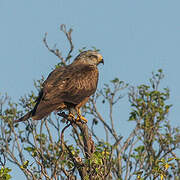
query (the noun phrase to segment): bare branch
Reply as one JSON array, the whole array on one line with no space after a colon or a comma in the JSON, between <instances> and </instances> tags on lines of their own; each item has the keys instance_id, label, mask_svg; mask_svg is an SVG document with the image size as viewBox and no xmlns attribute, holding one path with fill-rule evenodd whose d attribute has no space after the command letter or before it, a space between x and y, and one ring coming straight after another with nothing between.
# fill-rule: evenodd
<instances>
[{"instance_id":1,"label":"bare branch","mask_svg":"<svg viewBox=\"0 0 180 180\"><path fill-rule=\"evenodd\" d=\"M60 53L59 49L51 49L48 44L46 38L47 40L47 32L46 32L44 37L43 40L43 41L45 45L48 50L59 58L64 65L66 64L66 62L62 56L61 51Z\"/></svg>"},{"instance_id":2,"label":"bare branch","mask_svg":"<svg viewBox=\"0 0 180 180\"><path fill-rule=\"evenodd\" d=\"M69 61L71 57L71 54L74 48L74 46L72 42L72 39L71 34L73 30L70 28L69 31L67 31L66 26L67 25L63 24L60 26L61 32L62 30L65 34L70 45L70 49L66 58L65 57L65 62Z\"/></svg>"}]
</instances>

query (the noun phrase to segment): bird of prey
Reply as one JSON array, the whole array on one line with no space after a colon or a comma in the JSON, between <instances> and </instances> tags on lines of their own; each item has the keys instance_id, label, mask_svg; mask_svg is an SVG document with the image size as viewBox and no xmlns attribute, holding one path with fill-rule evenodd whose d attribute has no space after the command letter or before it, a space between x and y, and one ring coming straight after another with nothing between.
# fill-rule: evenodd
<instances>
[{"instance_id":1,"label":"bird of prey","mask_svg":"<svg viewBox=\"0 0 180 180\"><path fill-rule=\"evenodd\" d=\"M49 115L51 112L56 111L65 110L69 110L69 117L75 118L74 113L75 111L77 116L76 120L81 120L87 122L87 121L81 114L80 109L88 100L91 95L94 94L97 88L98 78L99 75L97 65L104 62L102 55L97 52L98 51L89 50L80 53L71 64L64 67L59 67L52 71L44 82L41 90L35 104L34 108L29 112L19 119L14 122L18 122L25 121L30 118L34 120L39 120Z\"/></svg>"}]
</instances>

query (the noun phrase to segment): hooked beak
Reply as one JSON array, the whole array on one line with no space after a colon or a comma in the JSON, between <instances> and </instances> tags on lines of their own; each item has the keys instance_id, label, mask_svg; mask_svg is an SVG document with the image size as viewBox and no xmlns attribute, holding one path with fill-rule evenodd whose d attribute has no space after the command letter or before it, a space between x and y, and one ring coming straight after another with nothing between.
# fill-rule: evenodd
<instances>
[{"instance_id":1,"label":"hooked beak","mask_svg":"<svg viewBox=\"0 0 180 180\"><path fill-rule=\"evenodd\" d=\"M102 63L104 66L104 59L100 59L102 60L98 63Z\"/></svg>"}]
</instances>

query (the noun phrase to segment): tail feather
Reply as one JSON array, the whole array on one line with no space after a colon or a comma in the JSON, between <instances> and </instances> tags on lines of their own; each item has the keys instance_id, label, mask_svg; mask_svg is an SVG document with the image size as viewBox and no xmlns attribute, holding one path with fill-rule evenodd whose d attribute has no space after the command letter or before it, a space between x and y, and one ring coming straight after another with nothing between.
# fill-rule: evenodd
<instances>
[{"instance_id":1,"label":"tail feather","mask_svg":"<svg viewBox=\"0 0 180 180\"><path fill-rule=\"evenodd\" d=\"M37 108L35 113L33 113L33 115L32 119L35 120L40 120L45 117L47 116L52 112L57 109L58 105L56 104L52 105L52 104L47 105L49 104L45 104L41 103Z\"/></svg>"},{"instance_id":2,"label":"tail feather","mask_svg":"<svg viewBox=\"0 0 180 180\"><path fill-rule=\"evenodd\" d=\"M31 116L32 118L32 111L29 112L19 119L14 121L14 123L25 121L29 119Z\"/></svg>"},{"instance_id":3,"label":"tail feather","mask_svg":"<svg viewBox=\"0 0 180 180\"><path fill-rule=\"evenodd\" d=\"M40 105L36 107L36 110L35 108L31 111L29 112L19 119L14 121L14 123L25 121L29 119L30 118L32 118L34 120L40 120L45 117L49 115L52 111L56 110L58 106L57 104L52 105L50 104L48 105L44 103L41 103Z\"/></svg>"}]
</instances>

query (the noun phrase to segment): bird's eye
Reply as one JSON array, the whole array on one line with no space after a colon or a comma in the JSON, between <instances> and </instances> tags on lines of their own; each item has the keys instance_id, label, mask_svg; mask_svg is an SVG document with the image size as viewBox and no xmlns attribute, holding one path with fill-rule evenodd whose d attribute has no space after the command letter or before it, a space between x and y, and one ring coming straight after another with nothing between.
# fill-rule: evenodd
<instances>
[{"instance_id":1,"label":"bird's eye","mask_svg":"<svg viewBox=\"0 0 180 180\"><path fill-rule=\"evenodd\" d=\"M97 56L95 55L89 55L89 58L92 59L97 59Z\"/></svg>"}]
</instances>

